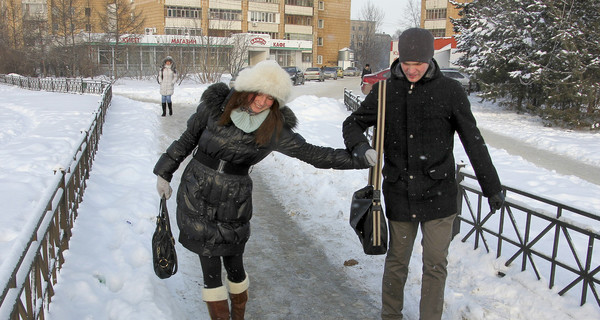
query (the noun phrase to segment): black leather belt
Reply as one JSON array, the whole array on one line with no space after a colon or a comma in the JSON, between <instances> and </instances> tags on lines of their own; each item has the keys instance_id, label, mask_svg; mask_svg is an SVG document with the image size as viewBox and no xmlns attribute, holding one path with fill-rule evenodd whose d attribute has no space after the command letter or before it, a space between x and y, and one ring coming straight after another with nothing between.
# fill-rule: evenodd
<instances>
[{"instance_id":1,"label":"black leather belt","mask_svg":"<svg viewBox=\"0 0 600 320\"><path fill-rule=\"evenodd\" d=\"M217 171L217 172L235 175L248 175L249 170L249 166L233 164L233 163L218 159L212 157L198 150L194 155L194 159L195 159L206 166Z\"/></svg>"}]
</instances>

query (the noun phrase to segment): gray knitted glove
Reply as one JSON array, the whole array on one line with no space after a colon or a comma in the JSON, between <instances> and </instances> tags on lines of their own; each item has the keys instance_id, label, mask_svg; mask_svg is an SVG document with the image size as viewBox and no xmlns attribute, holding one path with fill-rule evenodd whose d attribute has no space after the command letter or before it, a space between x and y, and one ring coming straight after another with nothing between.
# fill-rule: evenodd
<instances>
[{"instance_id":1,"label":"gray knitted glove","mask_svg":"<svg viewBox=\"0 0 600 320\"><path fill-rule=\"evenodd\" d=\"M163 197L168 200L171 197L172 193L172 189L169 182L160 176L157 176L157 190L160 197L163 198Z\"/></svg>"}]
</instances>

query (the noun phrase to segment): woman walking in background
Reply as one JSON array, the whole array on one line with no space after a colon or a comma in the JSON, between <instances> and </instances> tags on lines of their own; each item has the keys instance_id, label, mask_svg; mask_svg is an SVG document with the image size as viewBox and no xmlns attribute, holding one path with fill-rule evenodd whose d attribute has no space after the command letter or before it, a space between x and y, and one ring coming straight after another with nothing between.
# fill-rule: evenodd
<instances>
[{"instance_id":1,"label":"woman walking in background","mask_svg":"<svg viewBox=\"0 0 600 320\"><path fill-rule=\"evenodd\" d=\"M166 110L168 106L169 111L169 115L173 115L172 108L172 102L171 97L174 92L174 86L177 79L177 75L175 66L175 62L171 56L167 56L162 62L160 71L157 77L157 80L160 85L160 93L162 97L162 117L166 116Z\"/></svg>"},{"instance_id":2,"label":"woman walking in background","mask_svg":"<svg viewBox=\"0 0 600 320\"><path fill-rule=\"evenodd\" d=\"M169 198L172 192L169 182L183 160L195 150L193 157L183 173L177 195L177 221L180 232L179 241L183 246L199 255L204 281L202 296L207 305L211 319L230 319L228 296L231 301L231 319L244 319L245 308L248 298L249 278L244 269L243 254L250 235L250 220L252 216L252 181L249 175L249 168L262 160L274 150L306 162L318 168L351 169L368 168L365 158L355 158L347 150L316 146L306 142L302 136L292 131L298 122L293 112L285 105L290 95L292 86L288 73L273 61L264 61L240 72L232 90L224 83L213 84L203 93L200 104L195 114L188 120L187 128L178 140L174 141L160 158L154 168L159 196ZM222 262L227 273L226 288L221 278L221 266Z\"/></svg>"}]
</instances>

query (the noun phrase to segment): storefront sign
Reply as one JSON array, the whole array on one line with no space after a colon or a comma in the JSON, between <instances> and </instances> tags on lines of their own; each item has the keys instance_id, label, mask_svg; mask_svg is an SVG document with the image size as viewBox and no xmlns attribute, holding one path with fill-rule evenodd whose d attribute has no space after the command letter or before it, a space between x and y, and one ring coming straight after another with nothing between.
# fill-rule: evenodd
<instances>
[{"instance_id":1,"label":"storefront sign","mask_svg":"<svg viewBox=\"0 0 600 320\"><path fill-rule=\"evenodd\" d=\"M267 43L265 39L260 37L255 37L250 40L250 43L253 45L263 45L263 47Z\"/></svg>"}]
</instances>

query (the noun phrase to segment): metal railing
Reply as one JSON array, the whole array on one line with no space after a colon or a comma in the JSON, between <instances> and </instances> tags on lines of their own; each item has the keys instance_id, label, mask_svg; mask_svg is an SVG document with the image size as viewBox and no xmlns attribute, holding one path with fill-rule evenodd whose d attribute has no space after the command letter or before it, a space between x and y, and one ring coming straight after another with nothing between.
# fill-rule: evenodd
<instances>
[{"instance_id":1,"label":"metal railing","mask_svg":"<svg viewBox=\"0 0 600 320\"><path fill-rule=\"evenodd\" d=\"M77 215L77 209L82 199L100 137L106 113L112 99L112 87L110 83L104 82L100 84L103 89L99 107L88 129L84 131L69 165L55 172L54 187L41 197L40 205L37 210L36 218L32 219L24 229L4 264L7 267L0 270L0 319L45 319L45 314L54 294L53 288L57 281L58 272L64 262L63 252L68 249L73 225ZM17 83L10 83L26 88L33 83L61 83L61 81L38 82L22 79ZM97 81L84 80L84 91L97 86ZM55 86L60 93L73 88L67 80L65 86ZM0 83L5 79L13 79L13 76L0 76ZM78 92L75 90L67 92Z\"/></svg>"},{"instance_id":2,"label":"metal railing","mask_svg":"<svg viewBox=\"0 0 600 320\"><path fill-rule=\"evenodd\" d=\"M102 94L107 86L110 85L110 82L101 80L93 80L77 78L38 78L26 77L18 75L0 75L0 83L4 83L19 86L26 89L33 90L39 90L55 92L74 93L79 93Z\"/></svg>"},{"instance_id":3,"label":"metal railing","mask_svg":"<svg viewBox=\"0 0 600 320\"><path fill-rule=\"evenodd\" d=\"M506 186L502 186L506 199L501 211L485 213L482 206L484 198L474 175L466 172L459 164L457 171L457 182L459 186L459 212L463 212L456 221L454 235L458 234L461 223L468 226L467 232L461 233L463 243L470 239L476 250L482 243L488 253L495 250L497 259L504 254L509 256L504 265L508 267L514 263L519 263L522 272L531 267L538 280L547 277L549 288L558 287L560 296L579 291L580 305L585 304L590 292L600 308L600 296L596 286L600 284L600 252L594 249L594 245L600 238L600 216L544 197ZM466 204L466 210L461 209L462 204ZM497 275L504 276L503 270Z\"/></svg>"},{"instance_id":4,"label":"metal railing","mask_svg":"<svg viewBox=\"0 0 600 320\"><path fill-rule=\"evenodd\" d=\"M457 165L457 180L459 191L457 199L459 216L455 221L453 235L459 235L461 224L469 227L466 233L462 232L462 242L472 241L476 250L482 243L487 252L495 251L498 259L504 254L509 256L505 263L506 267L518 262L523 270L532 269L538 280L547 277L549 288L559 287L559 295L574 294L578 291L581 306L585 304L591 294L600 308L600 295L597 287L600 283L600 252L594 249L594 245L600 238L600 215L578 209L563 203L507 186L502 186L507 200L499 213L484 213L484 198L475 176L465 172L464 165ZM344 88L344 102L348 110L353 111L360 105L360 99ZM499 271L499 276L503 276L505 271Z\"/></svg>"},{"instance_id":5,"label":"metal railing","mask_svg":"<svg viewBox=\"0 0 600 320\"><path fill-rule=\"evenodd\" d=\"M359 97L352 94L352 91L345 88L344 89L344 104L345 104L348 111L353 111L357 110L360 105L361 101Z\"/></svg>"}]
</instances>

